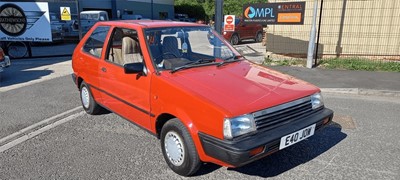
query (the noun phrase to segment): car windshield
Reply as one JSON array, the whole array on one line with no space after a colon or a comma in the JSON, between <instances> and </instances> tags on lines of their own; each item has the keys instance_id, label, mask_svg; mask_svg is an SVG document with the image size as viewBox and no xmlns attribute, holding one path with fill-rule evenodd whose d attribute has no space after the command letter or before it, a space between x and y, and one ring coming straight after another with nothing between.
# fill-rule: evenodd
<instances>
[{"instance_id":1,"label":"car windshield","mask_svg":"<svg viewBox=\"0 0 400 180\"><path fill-rule=\"evenodd\" d=\"M226 40L221 37L209 27L203 26L205 27L185 27L151 28L145 30L145 34L154 64L156 64L158 70L173 70L170 72L174 72L178 69L186 69L190 67L197 67L217 64L222 62L225 60L229 61L234 57L241 56L235 49L229 47Z\"/></svg>"}]
</instances>

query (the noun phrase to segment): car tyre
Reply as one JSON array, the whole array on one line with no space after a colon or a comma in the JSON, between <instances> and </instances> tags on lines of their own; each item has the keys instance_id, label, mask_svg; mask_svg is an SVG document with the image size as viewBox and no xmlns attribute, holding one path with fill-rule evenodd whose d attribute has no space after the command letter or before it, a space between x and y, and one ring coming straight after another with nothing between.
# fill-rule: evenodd
<instances>
[{"instance_id":1,"label":"car tyre","mask_svg":"<svg viewBox=\"0 0 400 180\"><path fill-rule=\"evenodd\" d=\"M232 45L236 45L239 44L240 39L239 38L238 34L233 34L231 37L230 41Z\"/></svg>"},{"instance_id":2,"label":"car tyre","mask_svg":"<svg viewBox=\"0 0 400 180\"><path fill-rule=\"evenodd\" d=\"M201 165L201 162L199 158L198 154L191 136L185 126L181 123L179 119L175 118L166 122L161 131L161 144L162 152L166 162L171 169L176 173L183 176L190 176L197 172Z\"/></svg>"},{"instance_id":3,"label":"car tyre","mask_svg":"<svg viewBox=\"0 0 400 180\"><path fill-rule=\"evenodd\" d=\"M7 45L7 49L8 55L12 58L21 58L26 56L28 52L28 45L24 42L14 41L16 42L9 42Z\"/></svg>"},{"instance_id":4,"label":"car tyre","mask_svg":"<svg viewBox=\"0 0 400 180\"><path fill-rule=\"evenodd\" d=\"M95 101L91 93L89 86L84 82L82 82L80 86L80 97L83 109L87 112L86 113L93 115L100 114L101 111L102 113L103 108Z\"/></svg>"},{"instance_id":5,"label":"car tyre","mask_svg":"<svg viewBox=\"0 0 400 180\"><path fill-rule=\"evenodd\" d=\"M263 38L263 36L262 32L257 32L255 39L256 42L262 42Z\"/></svg>"}]
</instances>

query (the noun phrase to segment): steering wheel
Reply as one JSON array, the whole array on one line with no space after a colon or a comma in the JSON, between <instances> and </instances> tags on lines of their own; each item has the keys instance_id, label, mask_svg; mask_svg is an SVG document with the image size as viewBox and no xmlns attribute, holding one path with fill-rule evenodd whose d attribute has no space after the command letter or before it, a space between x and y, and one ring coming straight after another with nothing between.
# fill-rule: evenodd
<instances>
[{"instance_id":1,"label":"steering wheel","mask_svg":"<svg viewBox=\"0 0 400 180\"><path fill-rule=\"evenodd\" d=\"M154 58L154 59L157 63L159 59L160 61L160 58L166 56L167 55L171 55L175 57L176 58L177 58L179 57L175 54L171 52L164 52L164 53Z\"/></svg>"},{"instance_id":2,"label":"steering wheel","mask_svg":"<svg viewBox=\"0 0 400 180\"><path fill-rule=\"evenodd\" d=\"M179 58L178 57L176 54L169 52L164 52L164 53L154 58L155 63L158 65L160 64L161 66L159 67L163 66L162 63L164 58L160 58L165 56L167 55L171 55L175 57L175 58Z\"/></svg>"}]
</instances>

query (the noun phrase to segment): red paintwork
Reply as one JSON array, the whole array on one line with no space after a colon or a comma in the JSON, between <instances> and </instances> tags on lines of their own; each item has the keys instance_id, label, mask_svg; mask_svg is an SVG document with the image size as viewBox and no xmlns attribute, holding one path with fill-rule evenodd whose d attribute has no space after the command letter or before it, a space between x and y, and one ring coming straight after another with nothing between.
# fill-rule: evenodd
<instances>
[{"instance_id":1,"label":"red paintwork","mask_svg":"<svg viewBox=\"0 0 400 180\"><path fill-rule=\"evenodd\" d=\"M200 159L204 162L210 162L225 166L230 165L208 156L204 152L198 136L198 131L223 140L223 118L232 117L256 111L304 97L319 91L317 87L305 82L264 67L245 61L230 63L220 67L214 66L207 66L194 68L181 71L172 74L167 71L163 71L157 74L152 63L147 46L143 45L140 46L144 57L144 61L148 70L147 76L138 76L134 74L125 74L122 67L104 61L105 54L104 50L101 59L94 58L82 51L82 47L88 36L98 25L106 25L133 28L137 30L140 44L145 44L142 28L173 26L181 25L188 26L204 26L197 24L178 22L152 21L114 21L110 22L101 22L95 25L80 42L74 52L72 64L75 75L88 83L109 93L107 94L91 88L95 101L157 135L156 126L157 118L163 114L173 115L182 121L190 132L195 143ZM113 95L154 115L150 116L113 98L109 94ZM103 67L107 68L107 72L100 71ZM102 48L106 49L108 40Z\"/></svg>"},{"instance_id":2,"label":"red paintwork","mask_svg":"<svg viewBox=\"0 0 400 180\"><path fill-rule=\"evenodd\" d=\"M224 31L223 36L226 40L230 41L231 38L233 34L238 34L239 38L239 41L246 39L255 39L258 32L262 32L263 30L263 29L262 25L258 24L244 24L242 20L243 19L240 19L238 24L235 24L235 31Z\"/></svg>"}]
</instances>

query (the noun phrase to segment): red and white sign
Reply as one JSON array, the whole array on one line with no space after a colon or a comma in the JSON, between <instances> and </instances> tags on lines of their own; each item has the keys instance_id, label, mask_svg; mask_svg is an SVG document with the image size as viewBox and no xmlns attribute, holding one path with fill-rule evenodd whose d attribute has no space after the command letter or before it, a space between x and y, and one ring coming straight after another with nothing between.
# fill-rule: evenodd
<instances>
[{"instance_id":1,"label":"red and white sign","mask_svg":"<svg viewBox=\"0 0 400 180\"><path fill-rule=\"evenodd\" d=\"M225 15L224 18L224 31L235 31L235 15Z\"/></svg>"}]
</instances>

